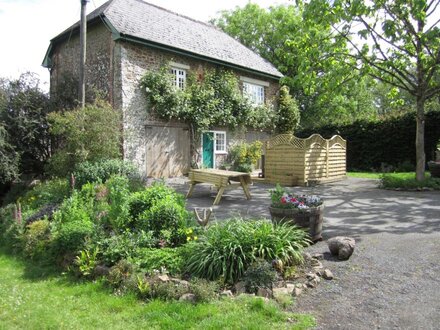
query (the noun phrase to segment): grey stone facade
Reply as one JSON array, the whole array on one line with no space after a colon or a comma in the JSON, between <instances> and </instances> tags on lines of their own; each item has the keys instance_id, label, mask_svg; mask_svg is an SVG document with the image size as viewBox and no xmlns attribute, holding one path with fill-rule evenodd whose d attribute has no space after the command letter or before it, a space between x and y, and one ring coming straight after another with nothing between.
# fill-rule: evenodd
<instances>
[{"instance_id":1,"label":"grey stone facade","mask_svg":"<svg viewBox=\"0 0 440 330\"><path fill-rule=\"evenodd\" d=\"M123 158L133 161L144 175L148 175L147 164L148 143L146 127L150 125L168 126L185 130L185 124L176 122L168 123L159 121L148 115L148 111L145 96L139 85L141 77L149 70L158 70L161 66L170 62L176 62L188 66L191 73L202 74L207 69L215 68L217 65L173 52L121 40L113 41L111 33L105 25L98 23L88 28L87 42L86 79L88 85L100 90L116 109L122 110L123 146ZM51 93L55 93L57 85L63 74L69 72L74 75L78 74L79 54L79 36L72 36L57 45L52 54L53 67L51 71ZM239 77L244 77L266 81L270 85L265 88L265 100L274 100L279 89L278 79L266 78L243 70L232 70ZM268 138L267 134L259 132L249 132L245 135L231 132L221 128L217 130L227 131L227 143L231 144L238 139L254 140ZM216 162L219 166L224 160L225 155L216 155ZM193 159L193 161L200 161L200 159Z\"/></svg>"}]
</instances>

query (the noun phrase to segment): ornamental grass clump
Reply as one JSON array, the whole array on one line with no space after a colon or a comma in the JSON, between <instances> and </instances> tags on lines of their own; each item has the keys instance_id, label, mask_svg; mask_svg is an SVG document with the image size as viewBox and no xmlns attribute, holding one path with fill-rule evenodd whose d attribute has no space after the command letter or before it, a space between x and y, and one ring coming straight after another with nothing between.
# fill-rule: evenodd
<instances>
[{"instance_id":1,"label":"ornamental grass clump","mask_svg":"<svg viewBox=\"0 0 440 330\"><path fill-rule=\"evenodd\" d=\"M273 208L294 209L305 210L309 209L313 207L317 207L323 204L323 200L319 196L313 195L303 195L299 196L290 194L286 189L277 184L275 189L270 190L271 202L271 207Z\"/></svg>"},{"instance_id":2,"label":"ornamental grass clump","mask_svg":"<svg viewBox=\"0 0 440 330\"><path fill-rule=\"evenodd\" d=\"M204 235L194 242L190 243L186 265L186 271L192 275L212 280L222 279L227 283L233 283L243 276L249 266L259 259L268 261L279 260L285 265L293 264L301 262L303 248L309 244L307 233L297 227L288 225L277 225L265 220L245 221L241 219L233 219L220 224L215 224L208 228Z\"/></svg>"}]
</instances>

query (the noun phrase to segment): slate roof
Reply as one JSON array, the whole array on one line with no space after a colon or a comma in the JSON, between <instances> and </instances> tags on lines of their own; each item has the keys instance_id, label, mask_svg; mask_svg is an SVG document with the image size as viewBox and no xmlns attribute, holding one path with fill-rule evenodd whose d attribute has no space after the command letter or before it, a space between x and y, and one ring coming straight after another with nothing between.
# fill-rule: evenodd
<instances>
[{"instance_id":1,"label":"slate roof","mask_svg":"<svg viewBox=\"0 0 440 330\"><path fill-rule=\"evenodd\" d=\"M186 53L228 64L279 78L283 76L272 64L222 31L213 26L167 10L140 0L110 0L92 12L87 17L88 21L101 17L111 24L121 38L141 40ZM76 24L52 40L52 44L63 35L78 27L79 23Z\"/></svg>"}]
</instances>

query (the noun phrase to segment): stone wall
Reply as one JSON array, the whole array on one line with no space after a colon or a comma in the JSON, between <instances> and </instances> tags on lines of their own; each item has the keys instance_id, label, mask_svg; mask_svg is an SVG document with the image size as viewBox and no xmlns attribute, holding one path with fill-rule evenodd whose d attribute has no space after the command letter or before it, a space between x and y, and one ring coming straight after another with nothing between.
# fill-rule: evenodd
<instances>
[{"instance_id":1,"label":"stone wall","mask_svg":"<svg viewBox=\"0 0 440 330\"><path fill-rule=\"evenodd\" d=\"M168 52L125 42L118 42L119 49L115 51L115 55L120 53L121 77L121 91L120 100L115 96L115 104L119 104L123 110L124 117L123 121L124 139L124 158L132 160L145 174L146 164L146 148L147 144L145 126L159 122L153 117L148 115L147 106L144 93L141 89L139 85L140 80L147 70L158 70L161 66L170 62L176 62L190 67L189 72L198 75L203 75L204 70L216 68L216 66L207 62L202 62L188 56L178 55ZM248 73L243 71L235 70L234 72L238 77L243 76L269 82L269 86L265 88L266 99L272 101L276 98L277 93L279 89L279 85L277 81L266 78L262 78L257 75ZM269 136L265 133L258 132L248 133L247 136L237 135L237 133L227 132L228 145L234 141L249 138L251 142L256 139L255 135L260 139L265 139ZM218 165L224 161L225 155L217 155L218 161ZM165 125L179 125L175 123L162 123ZM193 161L199 162L201 160L196 157ZM115 89L118 83L117 79L115 79Z\"/></svg>"},{"instance_id":2,"label":"stone wall","mask_svg":"<svg viewBox=\"0 0 440 330\"><path fill-rule=\"evenodd\" d=\"M111 33L102 23L89 26L87 34L86 71L85 71L87 90L96 90L111 102L113 99L113 63L112 58L114 43L111 38ZM55 96L57 92L57 88L61 82L65 77L73 77L75 81L78 81L79 75L80 56L79 33L68 36L66 40L56 45L52 55L52 66L50 78L50 88L51 96Z\"/></svg>"}]
</instances>

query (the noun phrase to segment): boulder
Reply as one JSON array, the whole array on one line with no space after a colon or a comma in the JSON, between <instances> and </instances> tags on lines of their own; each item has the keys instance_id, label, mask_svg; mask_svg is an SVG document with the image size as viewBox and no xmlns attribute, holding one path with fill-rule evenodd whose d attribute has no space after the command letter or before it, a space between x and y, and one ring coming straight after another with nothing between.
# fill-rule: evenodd
<instances>
[{"instance_id":1,"label":"boulder","mask_svg":"<svg viewBox=\"0 0 440 330\"><path fill-rule=\"evenodd\" d=\"M323 273L322 277L327 280L332 280L334 277L333 273L328 269L325 269Z\"/></svg>"},{"instance_id":2,"label":"boulder","mask_svg":"<svg viewBox=\"0 0 440 330\"><path fill-rule=\"evenodd\" d=\"M302 288L298 288L298 287L294 289L292 294L296 297L302 294L303 290Z\"/></svg>"},{"instance_id":3,"label":"boulder","mask_svg":"<svg viewBox=\"0 0 440 330\"><path fill-rule=\"evenodd\" d=\"M238 296L239 295L243 293L246 293L246 288L245 283L244 281L240 281L236 283L234 287L235 292Z\"/></svg>"},{"instance_id":4,"label":"boulder","mask_svg":"<svg viewBox=\"0 0 440 330\"><path fill-rule=\"evenodd\" d=\"M162 282L168 282L170 281L170 277L168 275L165 274L157 276L157 279Z\"/></svg>"},{"instance_id":5,"label":"boulder","mask_svg":"<svg viewBox=\"0 0 440 330\"><path fill-rule=\"evenodd\" d=\"M99 265L97 266L96 266L93 272L95 277L100 277L109 275L110 271L110 268L104 265Z\"/></svg>"},{"instance_id":6,"label":"boulder","mask_svg":"<svg viewBox=\"0 0 440 330\"><path fill-rule=\"evenodd\" d=\"M270 290L266 288L259 288L257 292L257 296L265 298L270 298L272 297L272 293L271 290Z\"/></svg>"},{"instance_id":7,"label":"boulder","mask_svg":"<svg viewBox=\"0 0 440 330\"><path fill-rule=\"evenodd\" d=\"M194 294L190 293L185 293L187 294L183 294L179 299L179 301L184 301L194 303L196 302L196 296Z\"/></svg>"},{"instance_id":8,"label":"boulder","mask_svg":"<svg viewBox=\"0 0 440 330\"><path fill-rule=\"evenodd\" d=\"M339 260L348 260L352 254L354 250L355 246L355 241L353 238L347 237L337 236L339 237L334 237L328 240L327 243L330 251L332 255L337 256Z\"/></svg>"},{"instance_id":9,"label":"boulder","mask_svg":"<svg viewBox=\"0 0 440 330\"><path fill-rule=\"evenodd\" d=\"M231 290L224 290L224 291L220 293L220 296L225 297L233 297L233 294Z\"/></svg>"}]
</instances>

